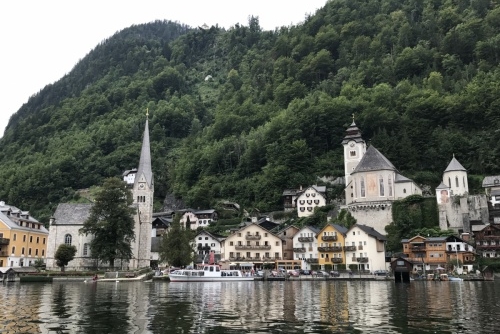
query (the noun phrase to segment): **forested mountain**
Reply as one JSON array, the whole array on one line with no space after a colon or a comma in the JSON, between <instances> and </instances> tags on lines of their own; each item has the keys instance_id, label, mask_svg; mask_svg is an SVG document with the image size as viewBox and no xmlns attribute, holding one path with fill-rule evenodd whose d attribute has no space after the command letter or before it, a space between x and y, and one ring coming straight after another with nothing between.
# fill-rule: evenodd
<instances>
[{"instance_id":1,"label":"forested mountain","mask_svg":"<svg viewBox=\"0 0 500 334\"><path fill-rule=\"evenodd\" d=\"M317 176L343 176L343 150L340 143L353 114L366 139L378 148L403 173L421 184L436 187L453 153L470 172L470 189L480 190L480 175L498 173L500 127L500 9L496 0L331 0L301 25L263 32L256 17L250 18L247 26L237 25L226 31L217 27L192 29L169 22L155 22L126 29L97 46L68 75L31 98L12 119L1 141L0 199L32 212L37 217L45 221L58 202L72 199L74 190L98 184L105 177L117 175L137 165L146 107L149 111L156 193L159 199L172 192L193 207L208 207L220 199L235 200L245 207L271 210L281 208L280 197L283 189L317 183Z\"/></svg>"}]
</instances>

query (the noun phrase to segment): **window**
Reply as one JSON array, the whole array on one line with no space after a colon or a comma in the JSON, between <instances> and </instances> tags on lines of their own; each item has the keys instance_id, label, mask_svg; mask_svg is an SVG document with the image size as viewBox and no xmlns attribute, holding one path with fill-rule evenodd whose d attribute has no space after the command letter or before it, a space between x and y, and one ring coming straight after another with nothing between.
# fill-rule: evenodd
<instances>
[{"instance_id":1,"label":"window","mask_svg":"<svg viewBox=\"0 0 500 334\"><path fill-rule=\"evenodd\" d=\"M45 251L42 249L41 255L42 257L45 256Z\"/></svg>"},{"instance_id":2,"label":"window","mask_svg":"<svg viewBox=\"0 0 500 334\"><path fill-rule=\"evenodd\" d=\"M83 249L83 256L87 256L88 254L88 245L89 244L85 243Z\"/></svg>"},{"instance_id":3,"label":"window","mask_svg":"<svg viewBox=\"0 0 500 334\"><path fill-rule=\"evenodd\" d=\"M32 249L30 247L28 250L28 254L30 257L32 253Z\"/></svg>"},{"instance_id":4,"label":"window","mask_svg":"<svg viewBox=\"0 0 500 334\"><path fill-rule=\"evenodd\" d=\"M382 175L380 175L379 178L379 184L380 196L385 196L384 185L384 180Z\"/></svg>"},{"instance_id":5,"label":"window","mask_svg":"<svg viewBox=\"0 0 500 334\"><path fill-rule=\"evenodd\" d=\"M26 242L26 235L23 235L23 242Z\"/></svg>"},{"instance_id":6,"label":"window","mask_svg":"<svg viewBox=\"0 0 500 334\"><path fill-rule=\"evenodd\" d=\"M15 245L14 247L13 245L11 254L15 254Z\"/></svg>"},{"instance_id":7,"label":"window","mask_svg":"<svg viewBox=\"0 0 500 334\"><path fill-rule=\"evenodd\" d=\"M43 241L42 243L45 244L45 240L46 242L45 238L44 236Z\"/></svg>"},{"instance_id":8,"label":"window","mask_svg":"<svg viewBox=\"0 0 500 334\"><path fill-rule=\"evenodd\" d=\"M268 233L264 233L264 237L267 237L268 235Z\"/></svg>"},{"instance_id":9,"label":"window","mask_svg":"<svg viewBox=\"0 0 500 334\"><path fill-rule=\"evenodd\" d=\"M36 238L36 242L38 245L39 241L39 237Z\"/></svg>"},{"instance_id":10,"label":"window","mask_svg":"<svg viewBox=\"0 0 500 334\"><path fill-rule=\"evenodd\" d=\"M33 236L30 236L29 242L32 243L33 241Z\"/></svg>"},{"instance_id":11,"label":"window","mask_svg":"<svg viewBox=\"0 0 500 334\"><path fill-rule=\"evenodd\" d=\"M275 253L275 258L278 259L280 257L278 252Z\"/></svg>"},{"instance_id":12,"label":"window","mask_svg":"<svg viewBox=\"0 0 500 334\"><path fill-rule=\"evenodd\" d=\"M355 235L355 231L353 231L353 235Z\"/></svg>"},{"instance_id":13,"label":"window","mask_svg":"<svg viewBox=\"0 0 500 334\"><path fill-rule=\"evenodd\" d=\"M25 253L25 248L23 247L21 251L21 255L24 255Z\"/></svg>"},{"instance_id":14,"label":"window","mask_svg":"<svg viewBox=\"0 0 500 334\"><path fill-rule=\"evenodd\" d=\"M198 240L202 240L202 239L201 235L198 239Z\"/></svg>"},{"instance_id":15,"label":"window","mask_svg":"<svg viewBox=\"0 0 500 334\"><path fill-rule=\"evenodd\" d=\"M35 252L35 256L38 256L38 249L36 249Z\"/></svg>"},{"instance_id":16,"label":"window","mask_svg":"<svg viewBox=\"0 0 500 334\"><path fill-rule=\"evenodd\" d=\"M366 241L364 241L364 245L366 245Z\"/></svg>"},{"instance_id":17,"label":"window","mask_svg":"<svg viewBox=\"0 0 500 334\"><path fill-rule=\"evenodd\" d=\"M351 157L355 157L356 155L356 151L350 151L350 155Z\"/></svg>"},{"instance_id":18,"label":"window","mask_svg":"<svg viewBox=\"0 0 500 334\"><path fill-rule=\"evenodd\" d=\"M364 179L365 178L361 177L360 184L360 189L361 193L360 195L361 197L365 197L366 196L365 189L365 184Z\"/></svg>"},{"instance_id":19,"label":"window","mask_svg":"<svg viewBox=\"0 0 500 334\"><path fill-rule=\"evenodd\" d=\"M65 244L70 245L72 244L72 236L70 234L66 234L64 240L65 240Z\"/></svg>"},{"instance_id":20,"label":"window","mask_svg":"<svg viewBox=\"0 0 500 334\"><path fill-rule=\"evenodd\" d=\"M277 242L276 240L276 246L279 246L280 245L278 240Z\"/></svg>"},{"instance_id":21,"label":"window","mask_svg":"<svg viewBox=\"0 0 500 334\"><path fill-rule=\"evenodd\" d=\"M392 189L392 179L390 176L388 179L388 196L391 197L393 196Z\"/></svg>"},{"instance_id":22,"label":"window","mask_svg":"<svg viewBox=\"0 0 500 334\"><path fill-rule=\"evenodd\" d=\"M215 247L215 243L211 243L211 247Z\"/></svg>"},{"instance_id":23,"label":"window","mask_svg":"<svg viewBox=\"0 0 500 334\"><path fill-rule=\"evenodd\" d=\"M241 233L238 233L238 237L241 237Z\"/></svg>"},{"instance_id":24,"label":"window","mask_svg":"<svg viewBox=\"0 0 500 334\"><path fill-rule=\"evenodd\" d=\"M455 182L456 180L456 187L459 187L459 181L457 176Z\"/></svg>"},{"instance_id":25,"label":"window","mask_svg":"<svg viewBox=\"0 0 500 334\"><path fill-rule=\"evenodd\" d=\"M232 257L230 258L234 257L234 253L232 252L230 252L229 255L229 257Z\"/></svg>"},{"instance_id":26,"label":"window","mask_svg":"<svg viewBox=\"0 0 500 334\"><path fill-rule=\"evenodd\" d=\"M230 245L231 246L233 246L233 242L231 240Z\"/></svg>"},{"instance_id":27,"label":"window","mask_svg":"<svg viewBox=\"0 0 500 334\"><path fill-rule=\"evenodd\" d=\"M206 237L205 236L205 240L208 240L210 238Z\"/></svg>"}]
</instances>

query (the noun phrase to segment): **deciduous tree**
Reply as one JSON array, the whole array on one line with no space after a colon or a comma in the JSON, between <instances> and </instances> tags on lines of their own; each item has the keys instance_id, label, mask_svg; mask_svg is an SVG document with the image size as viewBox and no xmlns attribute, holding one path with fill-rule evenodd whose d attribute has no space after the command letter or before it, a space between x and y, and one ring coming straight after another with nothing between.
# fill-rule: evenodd
<instances>
[{"instance_id":1,"label":"deciduous tree","mask_svg":"<svg viewBox=\"0 0 500 334\"><path fill-rule=\"evenodd\" d=\"M65 266L67 266L69 262L73 260L77 250L75 246L73 245L65 244L61 244L58 248L54 256L57 266L61 267L61 271L64 272L65 270Z\"/></svg>"}]
</instances>

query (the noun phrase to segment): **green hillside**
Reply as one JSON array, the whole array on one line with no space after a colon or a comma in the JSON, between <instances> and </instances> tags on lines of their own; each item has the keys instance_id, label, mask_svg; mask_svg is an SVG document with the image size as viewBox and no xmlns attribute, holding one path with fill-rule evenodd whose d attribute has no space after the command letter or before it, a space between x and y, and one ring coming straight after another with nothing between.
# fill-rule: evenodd
<instances>
[{"instance_id":1,"label":"green hillside","mask_svg":"<svg viewBox=\"0 0 500 334\"><path fill-rule=\"evenodd\" d=\"M158 202L170 191L193 207L208 207L223 198L263 211L279 209L282 189L315 183L318 176L343 176L341 140L353 114L365 138L386 155L401 172L421 184L436 187L453 153L470 172L470 191L480 191L480 175L498 173L500 126L499 66L500 50L500 9L497 1L385 0L332 0L301 25L265 32L253 16L246 26L237 25L226 31L217 27L192 29L170 22L159 21L125 29L97 46L68 75L31 98L12 119L0 143L0 199L29 211L45 222L58 203L74 198L74 191L98 184L106 177L119 175L137 164L146 107L150 113L151 144Z\"/></svg>"}]
</instances>

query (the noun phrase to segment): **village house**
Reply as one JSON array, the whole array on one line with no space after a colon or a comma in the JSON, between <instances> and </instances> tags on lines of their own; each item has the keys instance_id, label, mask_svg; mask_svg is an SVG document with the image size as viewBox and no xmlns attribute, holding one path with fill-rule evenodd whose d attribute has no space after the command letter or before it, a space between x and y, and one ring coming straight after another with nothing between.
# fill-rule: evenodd
<instances>
[{"instance_id":1,"label":"village house","mask_svg":"<svg viewBox=\"0 0 500 334\"><path fill-rule=\"evenodd\" d=\"M293 237L293 245L294 259L302 261L301 268L304 269L311 270L311 264L318 264L319 260L318 259L317 240L316 236L320 230L312 226L305 226L297 232Z\"/></svg>"},{"instance_id":2,"label":"village house","mask_svg":"<svg viewBox=\"0 0 500 334\"><path fill-rule=\"evenodd\" d=\"M218 220L218 216L217 212L213 209L203 210L199 210L188 209L184 210L181 210L182 215L180 219L181 226L189 226L191 230L195 230L199 227L203 228L207 227Z\"/></svg>"},{"instance_id":3,"label":"village house","mask_svg":"<svg viewBox=\"0 0 500 334\"><path fill-rule=\"evenodd\" d=\"M321 269L327 269L327 266L338 270L340 265L345 265L344 245L347 229L344 227L337 224L328 224L321 229L317 235L318 249L318 258Z\"/></svg>"},{"instance_id":4,"label":"village house","mask_svg":"<svg viewBox=\"0 0 500 334\"><path fill-rule=\"evenodd\" d=\"M48 232L44 225L31 216L28 211L23 211L14 206L8 205L4 201L0 201L0 267L25 267L33 265L36 260L40 259L44 260L46 256Z\"/></svg>"},{"instance_id":5,"label":"village house","mask_svg":"<svg viewBox=\"0 0 500 334\"><path fill-rule=\"evenodd\" d=\"M221 262L225 262L226 266L239 266L243 268L263 268L266 263L273 264L282 259L282 241L279 237L254 222L242 228L229 236L221 242L221 247L222 257Z\"/></svg>"},{"instance_id":6,"label":"village house","mask_svg":"<svg viewBox=\"0 0 500 334\"><path fill-rule=\"evenodd\" d=\"M500 224L489 224L481 230L474 233L475 244L477 253L481 256L487 258L500 258Z\"/></svg>"},{"instance_id":7,"label":"village house","mask_svg":"<svg viewBox=\"0 0 500 334\"><path fill-rule=\"evenodd\" d=\"M387 240L385 236L381 234L376 230L373 227L360 224L355 224L346 232L345 243L345 255L347 268L365 271L387 270L387 266L385 254L385 244Z\"/></svg>"},{"instance_id":8,"label":"village house","mask_svg":"<svg viewBox=\"0 0 500 334\"><path fill-rule=\"evenodd\" d=\"M297 210L298 217L305 217L309 216L313 214L316 207L320 207L325 206L327 201L326 196L326 187L324 186L313 185L304 189L303 190L302 186L298 189L285 189L282 195L284 206L284 211L292 211Z\"/></svg>"},{"instance_id":9,"label":"village house","mask_svg":"<svg viewBox=\"0 0 500 334\"><path fill-rule=\"evenodd\" d=\"M294 258L293 245L293 238L295 235L299 230L298 228L292 225L289 226L275 233L282 241L282 260L293 260Z\"/></svg>"},{"instance_id":10,"label":"village house","mask_svg":"<svg viewBox=\"0 0 500 334\"><path fill-rule=\"evenodd\" d=\"M214 258L215 262L220 261L221 257L221 241L225 237L217 236L205 230L199 232L196 236L193 241L194 250L198 256L194 263L198 264L203 263L207 263L210 253L214 253Z\"/></svg>"}]
</instances>

